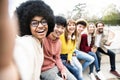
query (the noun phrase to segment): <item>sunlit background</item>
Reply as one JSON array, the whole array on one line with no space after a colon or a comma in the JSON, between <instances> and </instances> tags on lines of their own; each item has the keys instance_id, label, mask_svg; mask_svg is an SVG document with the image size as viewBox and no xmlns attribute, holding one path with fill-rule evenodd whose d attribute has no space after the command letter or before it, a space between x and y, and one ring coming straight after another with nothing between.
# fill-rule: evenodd
<instances>
[{"instance_id":1,"label":"sunlit background","mask_svg":"<svg viewBox=\"0 0 120 80\"><path fill-rule=\"evenodd\" d=\"M120 49L120 40L119 36L120 32L120 1L118 0L42 0L46 3L53 9L55 15L60 15L66 17L68 20L68 18L72 18L76 20L76 19L81 18L83 18L87 20L88 21L96 22L96 21L100 20L104 22L106 24L107 24L108 29L112 30L116 34L115 39L111 47L109 48L116 49L116 48ZM9 0L9 10L10 16L12 16L14 11L20 4L21 3L27 0Z\"/></svg>"},{"instance_id":2,"label":"sunlit background","mask_svg":"<svg viewBox=\"0 0 120 80\"><path fill-rule=\"evenodd\" d=\"M66 17L67 18L71 17L76 19L76 15L78 18L81 17L88 19L88 20L91 19L103 18L105 16L112 13L113 12L117 12L115 13L119 12L120 14L120 1L118 0L42 0L44 1L49 5L50 5L53 10L55 15L61 15ZM27 0L9 0L10 4L10 6L9 11L11 16L13 13L13 12L17 6L19 6L20 3L25 1Z\"/></svg>"}]
</instances>

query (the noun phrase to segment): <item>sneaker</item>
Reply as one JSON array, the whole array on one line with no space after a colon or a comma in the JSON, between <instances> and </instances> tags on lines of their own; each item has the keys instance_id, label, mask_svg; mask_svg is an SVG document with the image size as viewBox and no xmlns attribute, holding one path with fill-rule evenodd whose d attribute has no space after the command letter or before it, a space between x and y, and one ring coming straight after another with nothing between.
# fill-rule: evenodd
<instances>
[{"instance_id":1,"label":"sneaker","mask_svg":"<svg viewBox=\"0 0 120 80\"><path fill-rule=\"evenodd\" d=\"M96 80L96 78L93 73L90 73L89 76L91 80Z\"/></svg>"},{"instance_id":2,"label":"sneaker","mask_svg":"<svg viewBox=\"0 0 120 80\"><path fill-rule=\"evenodd\" d=\"M116 71L115 70L111 70L110 73L111 73L119 78L120 78L120 74Z\"/></svg>"},{"instance_id":3,"label":"sneaker","mask_svg":"<svg viewBox=\"0 0 120 80\"><path fill-rule=\"evenodd\" d=\"M97 77L101 80L106 80L101 71L100 71L96 73Z\"/></svg>"}]
</instances>

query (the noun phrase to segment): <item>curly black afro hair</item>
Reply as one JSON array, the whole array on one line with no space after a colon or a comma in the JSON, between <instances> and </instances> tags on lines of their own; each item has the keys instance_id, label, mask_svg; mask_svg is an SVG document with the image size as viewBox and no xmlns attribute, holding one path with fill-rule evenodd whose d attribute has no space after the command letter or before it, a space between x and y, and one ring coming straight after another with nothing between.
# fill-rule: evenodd
<instances>
[{"instance_id":1,"label":"curly black afro hair","mask_svg":"<svg viewBox=\"0 0 120 80\"><path fill-rule=\"evenodd\" d=\"M20 29L20 36L28 35L32 35L31 31L30 30L30 23L32 19L36 16L40 16L47 20L48 24L48 31L46 36L47 36L51 33L49 32L52 32L55 24L55 19L54 14L51 8L49 7L51 6L49 6L41 0L29 0L31 1L27 1L23 3L17 8L16 7L16 11L15 11L17 15L18 19L18 21Z\"/></svg>"}]
</instances>

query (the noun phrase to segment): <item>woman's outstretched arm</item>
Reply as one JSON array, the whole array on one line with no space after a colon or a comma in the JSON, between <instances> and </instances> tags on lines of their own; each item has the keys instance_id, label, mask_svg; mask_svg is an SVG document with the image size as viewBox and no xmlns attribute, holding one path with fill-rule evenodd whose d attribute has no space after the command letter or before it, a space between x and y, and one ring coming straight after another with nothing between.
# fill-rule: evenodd
<instances>
[{"instance_id":1,"label":"woman's outstretched arm","mask_svg":"<svg viewBox=\"0 0 120 80\"><path fill-rule=\"evenodd\" d=\"M13 24L11 23L14 22L10 20L8 9L8 0L1 0L0 5L0 68L4 67L10 64L11 59L12 60L13 54L14 42L15 42L14 39L15 41L16 30Z\"/></svg>"}]
</instances>

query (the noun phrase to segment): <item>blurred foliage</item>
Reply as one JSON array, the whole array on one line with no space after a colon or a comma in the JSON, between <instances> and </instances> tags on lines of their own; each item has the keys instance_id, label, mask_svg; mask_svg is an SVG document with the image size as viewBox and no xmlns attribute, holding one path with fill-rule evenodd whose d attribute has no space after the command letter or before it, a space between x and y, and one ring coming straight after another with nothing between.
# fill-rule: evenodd
<instances>
[{"instance_id":1,"label":"blurred foliage","mask_svg":"<svg viewBox=\"0 0 120 80\"><path fill-rule=\"evenodd\" d=\"M68 14L67 18L72 18L76 20L76 19L83 18L87 20L89 22L93 22L102 21L106 24L111 25L120 25L120 9L117 8L115 4L112 4L108 5L104 10L103 8L103 13L101 10L102 15L100 18L97 14L92 16L89 16L89 12L85 12L86 6L86 4L84 3L79 3L76 5L75 6L73 10L68 12Z\"/></svg>"},{"instance_id":2,"label":"blurred foliage","mask_svg":"<svg viewBox=\"0 0 120 80\"><path fill-rule=\"evenodd\" d=\"M74 18L72 19L76 20L82 17L83 13L85 9L86 5L85 3L77 3L79 4L75 5L74 9L70 12L69 10L67 18Z\"/></svg>"},{"instance_id":3,"label":"blurred foliage","mask_svg":"<svg viewBox=\"0 0 120 80\"><path fill-rule=\"evenodd\" d=\"M120 12L116 7L116 5L112 4L111 4L104 10L103 14L104 12L103 18L102 16L102 21L103 21L107 24L116 25L120 25Z\"/></svg>"}]
</instances>

